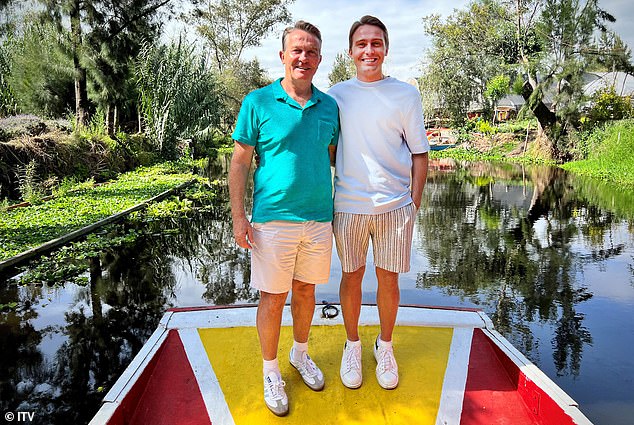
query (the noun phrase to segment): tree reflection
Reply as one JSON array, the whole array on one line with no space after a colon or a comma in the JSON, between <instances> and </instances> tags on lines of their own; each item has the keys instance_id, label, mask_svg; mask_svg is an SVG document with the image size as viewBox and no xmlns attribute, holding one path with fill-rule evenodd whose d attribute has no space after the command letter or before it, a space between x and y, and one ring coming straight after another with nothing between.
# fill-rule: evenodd
<instances>
[{"instance_id":1,"label":"tree reflection","mask_svg":"<svg viewBox=\"0 0 634 425\"><path fill-rule=\"evenodd\" d=\"M576 313L575 306L593 296L583 287L574 288L575 276L582 264L570 248L574 240L582 231L572 216L585 206L573 194L567 176L558 169L547 167L533 167L526 172L520 165L496 169L487 163L463 166L454 174L447 175L430 173L426 190L429 205L419 215L420 248L429 258L430 270L418 274L419 287L439 287L449 294L467 297L479 305L485 301L497 329L504 334L522 351L530 357L537 347L529 325L537 320L550 323L555 328L553 341L555 365L559 374L578 374L584 345L592 343L591 335L583 325L583 316ZM597 209L585 208L589 224L601 214ZM601 220L602 225L592 231L604 233L611 225Z\"/></svg>"},{"instance_id":2,"label":"tree reflection","mask_svg":"<svg viewBox=\"0 0 634 425\"><path fill-rule=\"evenodd\" d=\"M15 286L4 282L0 287L0 303L4 304L10 301L18 301L18 307L12 311L0 311L0 345L2 349L2 356L0 356L0 408L3 412L16 411L21 402L25 399L27 394L34 389L36 380L34 376L41 375L41 366L43 357L39 347L42 340L42 334L35 331L31 321L37 317L35 310L29 294Z\"/></svg>"}]
</instances>

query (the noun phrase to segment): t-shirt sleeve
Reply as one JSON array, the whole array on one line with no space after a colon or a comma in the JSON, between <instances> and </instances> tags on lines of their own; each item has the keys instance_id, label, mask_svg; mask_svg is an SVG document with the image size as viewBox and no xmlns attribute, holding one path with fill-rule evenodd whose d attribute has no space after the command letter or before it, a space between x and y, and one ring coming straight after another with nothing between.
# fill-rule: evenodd
<instances>
[{"instance_id":1,"label":"t-shirt sleeve","mask_svg":"<svg viewBox=\"0 0 634 425\"><path fill-rule=\"evenodd\" d=\"M259 129L256 111L251 96L246 96L244 99L239 112L234 132L233 132L232 137L235 141L246 144L250 146L255 146L259 136Z\"/></svg>"},{"instance_id":2,"label":"t-shirt sleeve","mask_svg":"<svg viewBox=\"0 0 634 425\"><path fill-rule=\"evenodd\" d=\"M427 152L430 150L429 141L428 141L424 124L424 117L422 107L422 102L417 92L412 97L409 110L404 117L405 120L404 125L404 137L409 149L412 154L418 154Z\"/></svg>"}]
</instances>

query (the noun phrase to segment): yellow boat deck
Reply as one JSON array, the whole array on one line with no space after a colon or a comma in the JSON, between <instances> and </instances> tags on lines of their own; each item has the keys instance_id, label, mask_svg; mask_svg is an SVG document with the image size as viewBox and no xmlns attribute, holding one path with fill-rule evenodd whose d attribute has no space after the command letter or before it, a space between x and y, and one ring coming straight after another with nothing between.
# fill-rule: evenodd
<instances>
[{"instance_id":1,"label":"yellow boat deck","mask_svg":"<svg viewBox=\"0 0 634 425\"><path fill-rule=\"evenodd\" d=\"M210 362L214 369L228 406L236 424L277 423L281 424L300 423L307 425L340 424L435 424L453 332L451 328L399 327L394 342L401 376L398 388L389 392L379 386L375 377L375 360L372 353L372 345L379 331L378 326L361 326L360 331L363 347L362 368L364 383L357 391L344 388L338 376L345 333L342 325L329 326L314 326L311 331L309 351L313 359L323 371L326 381L324 390L317 392L311 390L303 382L299 374L288 362L288 353L292 344L292 328L286 325L282 329L279 353L280 368L285 382L290 408L288 418L274 417L262 401L262 365L257 335L253 327L202 329L198 331Z\"/></svg>"}]
</instances>

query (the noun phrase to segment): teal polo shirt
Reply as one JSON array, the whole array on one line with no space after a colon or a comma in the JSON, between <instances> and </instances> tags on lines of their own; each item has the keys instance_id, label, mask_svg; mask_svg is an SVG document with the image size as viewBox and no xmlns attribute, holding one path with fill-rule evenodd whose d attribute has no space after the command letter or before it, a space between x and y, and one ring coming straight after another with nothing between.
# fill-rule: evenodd
<instances>
[{"instance_id":1,"label":"teal polo shirt","mask_svg":"<svg viewBox=\"0 0 634 425\"><path fill-rule=\"evenodd\" d=\"M248 94L243 101L232 137L235 141L254 147L260 161L254 173L254 187L252 221L260 223L276 220L330 222L333 217L332 183L328 145L336 145L339 135L338 107L334 99L312 86L311 98L303 108L285 92L280 79L271 84Z\"/></svg>"}]
</instances>

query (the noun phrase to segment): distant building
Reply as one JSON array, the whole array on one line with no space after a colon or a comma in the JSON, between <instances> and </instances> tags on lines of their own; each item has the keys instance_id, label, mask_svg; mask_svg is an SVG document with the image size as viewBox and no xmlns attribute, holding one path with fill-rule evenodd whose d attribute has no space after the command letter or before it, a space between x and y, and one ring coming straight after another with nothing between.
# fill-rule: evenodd
<instances>
[{"instance_id":1,"label":"distant building","mask_svg":"<svg viewBox=\"0 0 634 425\"><path fill-rule=\"evenodd\" d=\"M618 71L619 72L596 72L586 73L584 76L584 80L588 82L584 86L584 94L590 97L598 91L607 87L613 87L617 95L624 97L634 97L634 76L626 73Z\"/></svg>"},{"instance_id":2,"label":"distant building","mask_svg":"<svg viewBox=\"0 0 634 425\"><path fill-rule=\"evenodd\" d=\"M634 101L634 76L623 72L589 72L584 74L583 78L585 82L583 89L584 95L590 97L599 90L609 87L614 87L616 93L620 96L625 97L629 97ZM514 118L525 103L522 95L513 94L509 94L498 101L495 112L495 118L496 122L504 121ZM553 93L547 91L544 95L543 102L548 108L552 110L553 98Z\"/></svg>"}]
</instances>

